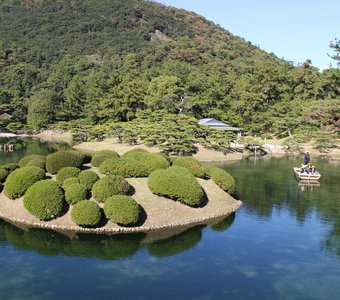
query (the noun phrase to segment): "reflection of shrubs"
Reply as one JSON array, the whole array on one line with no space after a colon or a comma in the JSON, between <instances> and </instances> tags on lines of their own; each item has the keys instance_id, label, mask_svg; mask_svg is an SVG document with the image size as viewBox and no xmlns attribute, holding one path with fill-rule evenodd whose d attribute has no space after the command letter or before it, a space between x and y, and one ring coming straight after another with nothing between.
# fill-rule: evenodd
<instances>
[{"instance_id":1,"label":"reflection of shrubs","mask_svg":"<svg viewBox=\"0 0 340 300\"><path fill-rule=\"evenodd\" d=\"M173 165L180 166L185 168L196 177L203 178L205 177L205 173L202 167L199 162L199 161L192 157L178 157L173 163Z\"/></svg>"},{"instance_id":2,"label":"reflection of shrubs","mask_svg":"<svg viewBox=\"0 0 340 300\"><path fill-rule=\"evenodd\" d=\"M114 151L110 150L101 150L103 151L99 151L93 154L91 162L91 165L94 167L99 167L103 161L107 160L108 159L118 158L120 157L118 153Z\"/></svg>"},{"instance_id":3,"label":"reflection of shrubs","mask_svg":"<svg viewBox=\"0 0 340 300\"><path fill-rule=\"evenodd\" d=\"M147 151L140 149L136 149L127 152L124 154L124 158L126 158L136 160L142 162L149 167L152 171L158 169L164 169L169 168L170 164L165 155L157 153L151 153Z\"/></svg>"},{"instance_id":4,"label":"reflection of shrubs","mask_svg":"<svg viewBox=\"0 0 340 300\"><path fill-rule=\"evenodd\" d=\"M132 225L136 224L138 222L141 210L138 204L132 197L128 196L120 195L115 196L111 197L106 200L104 206L104 212L107 218L113 222L117 224L125 226Z\"/></svg>"},{"instance_id":5,"label":"reflection of shrubs","mask_svg":"<svg viewBox=\"0 0 340 300\"><path fill-rule=\"evenodd\" d=\"M31 185L40 180L44 178L45 174L44 170L40 168L36 167L23 167L12 172L7 178L5 185L4 192L7 197L14 199L21 197Z\"/></svg>"},{"instance_id":6,"label":"reflection of shrubs","mask_svg":"<svg viewBox=\"0 0 340 300\"><path fill-rule=\"evenodd\" d=\"M92 194L95 200L99 202L105 202L105 200L112 196L117 195L121 195L128 194L128 193L130 189L130 185L129 184L123 177L119 176L110 175L100 179L93 186L92 190Z\"/></svg>"},{"instance_id":7,"label":"reflection of shrubs","mask_svg":"<svg viewBox=\"0 0 340 300\"><path fill-rule=\"evenodd\" d=\"M87 199L88 190L86 189L85 185L79 184L71 184L73 185L68 185L66 189L65 190L65 198L67 203L70 204L75 204L83 200Z\"/></svg>"},{"instance_id":8,"label":"reflection of shrubs","mask_svg":"<svg viewBox=\"0 0 340 300\"><path fill-rule=\"evenodd\" d=\"M171 256L176 254L190 249L194 247L201 240L202 236L201 227L195 227L168 239L158 241L149 245L148 246L148 251L153 255L157 257L162 257Z\"/></svg>"},{"instance_id":9,"label":"reflection of shrubs","mask_svg":"<svg viewBox=\"0 0 340 300\"><path fill-rule=\"evenodd\" d=\"M200 205L203 199L204 194L202 189L196 178L188 171L182 167L174 166L164 170L160 169L152 172L148 179L148 185L151 191L155 194L171 198L172 199L181 201L181 202L190 206L196 206Z\"/></svg>"},{"instance_id":10,"label":"reflection of shrubs","mask_svg":"<svg viewBox=\"0 0 340 300\"><path fill-rule=\"evenodd\" d=\"M73 222L78 225L81 226L93 226L97 225L100 221L101 217L101 211L99 206L96 202L84 200L76 204L73 208L71 212L71 217Z\"/></svg>"},{"instance_id":11,"label":"reflection of shrubs","mask_svg":"<svg viewBox=\"0 0 340 300\"><path fill-rule=\"evenodd\" d=\"M100 166L100 172L103 174L119 175L126 178L135 177L146 177L150 174L151 170L151 167L150 167L144 163L136 160L130 159L122 158L120 159L108 159L103 162Z\"/></svg>"},{"instance_id":12,"label":"reflection of shrubs","mask_svg":"<svg viewBox=\"0 0 340 300\"><path fill-rule=\"evenodd\" d=\"M89 170L88 170L81 172L78 176L80 183L86 186L87 189L90 190L94 184L96 182L100 179L99 178L98 174L93 171Z\"/></svg>"},{"instance_id":13,"label":"reflection of shrubs","mask_svg":"<svg viewBox=\"0 0 340 300\"><path fill-rule=\"evenodd\" d=\"M205 167L205 171L208 176L222 189L230 194L234 194L236 191L236 184L234 178L227 172L220 168L216 167L208 166L210 167Z\"/></svg>"},{"instance_id":14,"label":"reflection of shrubs","mask_svg":"<svg viewBox=\"0 0 340 300\"><path fill-rule=\"evenodd\" d=\"M66 190L72 185L76 184L80 184L80 182L78 178L76 177L68 177L70 178L66 178L63 183L63 189Z\"/></svg>"},{"instance_id":15,"label":"reflection of shrubs","mask_svg":"<svg viewBox=\"0 0 340 300\"><path fill-rule=\"evenodd\" d=\"M29 163L33 160L38 161L36 160L41 161L42 161L46 162L46 158L42 155L28 155L24 157L18 162L20 163L18 163L20 167L28 166ZM45 167L40 167L43 168Z\"/></svg>"},{"instance_id":16,"label":"reflection of shrubs","mask_svg":"<svg viewBox=\"0 0 340 300\"><path fill-rule=\"evenodd\" d=\"M56 180L60 186L62 186L65 179L72 177L77 177L80 172L81 172L79 168L73 167L65 167L61 169L60 169L57 174L56 176Z\"/></svg>"},{"instance_id":17,"label":"reflection of shrubs","mask_svg":"<svg viewBox=\"0 0 340 300\"><path fill-rule=\"evenodd\" d=\"M228 217L224 219L220 222L216 224L211 226L211 229L215 231L221 231L221 232L226 230L233 224L235 217L235 213L232 214L228 216Z\"/></svg>"},{"instance_id":18,"label":"reflection of shrubs","mask_svg":"<svg viewBox=\"0 0 340 300\"><path fill-rule=\"evenodd\" d=\"M52 180L44 180L37 182L30 187L25 194L23 202L24 202L24 206L31 214L35 216L40 220L48 220L57 217L62 212L64 205L64 198L63 193L56 182Z\"/></svg>"},{"instance_id":19,"label":"reflection of shrubs","mask_svg":"<svg viewBox=\"0 0 340 300\"><path fill-rule=\"evenodd\" d=\"M59 172L59 170L65 167L78 167L78 168L82 166L84 160L84 156L80 153L76 151L70 150L62 150L64 151L59 151L51 154L47 156L46 167L47 171L52 174L55 174Z\"/></svg>"}]
</instances>

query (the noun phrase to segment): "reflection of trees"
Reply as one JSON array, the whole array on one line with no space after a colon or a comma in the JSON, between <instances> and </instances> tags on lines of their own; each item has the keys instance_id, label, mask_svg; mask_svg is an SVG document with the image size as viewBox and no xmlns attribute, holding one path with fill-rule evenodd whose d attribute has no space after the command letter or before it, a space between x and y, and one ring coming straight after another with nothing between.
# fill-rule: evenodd
<instances>
[{"instance_id":1,"label":"reflection of trees","mask_svg":"<svg viewBox=\"0 0 340 300\"><path fill-rule=\"evenodd\" d=\"M205 226L199 226L189 229L186 231L167 239L157 241L147 246L149 253L157 257L162 257L171 256L188 250L194 247L201 240L202 236L202 228Z\"/></svg>"},{"instance_id":2,"label":"reflection of trees","mask_svg":"<svg viewBox=\"0 0 340 300\"><path fill-rule=\"evenodd\" d=\"M235 219L235 213L232 214L228 216L228 217L224 219L220 222L211 226L211 228L212 230L222 232L228 229L233 223Z\"/></svg>"}]
</instances>

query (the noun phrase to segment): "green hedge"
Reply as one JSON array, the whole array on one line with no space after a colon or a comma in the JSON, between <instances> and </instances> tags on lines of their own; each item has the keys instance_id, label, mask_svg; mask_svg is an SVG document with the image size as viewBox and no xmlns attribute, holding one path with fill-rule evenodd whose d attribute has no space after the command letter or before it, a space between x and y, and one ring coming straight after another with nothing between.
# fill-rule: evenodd
<instances>
[{"instance_id":1,"label":"green hedge","mask_svg":"<svg viewBox=\"0 0 340 300\"><path fill-rule=\"evenodd\" d=\"M195 177L204 178L206 174L205 173L203 168L199 162L199 161L192 157L178 157L173 163L174 166L178 166L186 168L186 169L192 173Z\"/></svg>"},{"instance_id":2,"label":"green hedge","mask_svg":"<svg viewBox=\"0 0 340 300\"><path fill-rule=\"evenodd\" d=\"M108 159L103 162L100 166L100 172L107 175L111 174L112 175L119 175L126 178L137 177L146 177L152 172L152 168L143 162L132 159L124 158L119 159Z\"/></svg>"},{"instance_id":3,"label":"green hedge","mask_svg":"<svg viewBox=\"0 0 340 300\"><path fill-rule=\"evenodd\" d=\"M92 190L92 194L95 200L99 202L105 202L108 198L113 196L116 195L125 195L129 193L130 189L131 188L129 184L123 177L119 176L110 175L102 178L96 182L93 186Z\"/></svg>"},{"instance_id":4,"label":"green hedge","mask_svg":"<svg viewBox=\"0 0 340 300\"><path fill-rule=\"evenodd\" d=\"M69 187L70 186L74 184L80 184L80 181L78 177L68 177L70 178L66 178L63 182L63 189L66 191Z\"/></svg>"},{"instance_id":5,"label":"green hedge","mask_svg":"<svg viewBox=\"0 0 340 300\"><path fill-rule=\"evenodd\" d=\"M102 162L108 159L120 158L119 154L117 152L110 150L101 150L103 151L99 151L93 154L91 162L91 165L94 167L99 167Z\"/></svg>"},{"instance_id":6,"label":"green hedge","mask_svg":"<svg viewBox=\"0 0 340 300\"><path fill-rule=\"evenodd\" d=\"M65 179L72 177L77 177L81 171L79 168L73 167L65 167L61 169L60 169L57 174L56 176L56 180L60 186L62 186Z\"/></svg>"},{"instance_id":7,"label":"green hedge","mask_svg":"<svg viewBox=\"0 0 340 300\"><path fill-rule=\"evenodd\" d=\"M85 185L79 184L71 184L73 185L68 185L65 191L65 199L68 204L75 204L83 200L86 200L88 196L88 191Z\"/></svg>"},{"instance_id":8,"label":"green hedge","mask_svg":"<svg viewBox=\"0 0 340 300\"><path fill-rule=\"evenodd\" d=\"M20 167L28 166L28 163L33 160L37 159L44 160L42 161L46 162L46 157L42 155L28 155L24 157L18 162L20 163L18 163Z\"/></svg>"},{"instance_id":9,"label":"green hedge","mask_svg":"<svg viewBox=\"0 0 340 300\"><path fill-rule=\"evenodd\" d=\"M99 178L98 174L91 170L87 170L82 172L78 175L79 180L81 184L85 185L88 190L91 190L95 182L96 182L100 179Z\"/></svg>"},{"instance_id":10,"label":"green hedge","mask_svg":"<svg viewBox=\"0 0 340 300\"><path fill-rule=\"evenodd\" d=\"M4 182L7 177L9 173L6 169L0 169L0 182Z\"/></svg>"},{"instance_id":11,"label":"green hedge","mask_svg":"<svg viewBox=\"0 0 340 300\"><path fill-rule=\"evenodd\" d=\"M65 167L78 167L78 168L82 166L84 160L84 156L80 153L76 151L70 150L62 150L64 151L59 151L51 154L47 156L46 167L46 169L49 173L54 174L58 173L60 169L64 168Z\"/></svg>"},{"instance_id":12,"label":"green hedge","mask_svg":"<svg viewBox=\"0 0 340 300\"><path fill-rule=\"evenodd\" d=\"M65 204L64 199L63 193L61 189L55 181L51 180L43 180L35 183L28 189L24 196L24 206L27 210L29 212L40 220L49 220L56 217L60 215L63 210Z\"/></svg>"},{"instance_id":13,"label":"green hedge","mask_svg":"<svg viewBox=\"0 0 340 300\"><path fill-rule=\"evenodd\" d=\"M151 173L148 179L148 185L151 191L155 194L171 198L171 199L178 200L181 202L190 206L199 206L203 200L204 194L202 189L196 178L188 171L182 167L174 166L164 170L156 170Z\"/></svg>"},{"instance_id":14,"label":"green hedge","mask_svg":"<svg viewBox=\"0 0 340 300\"><path fill-rule=\"evenodd\" d=\"M122 195L118 195L109 198L105 201L104 208L104 212L107 218L113 222L119 225L126 226L133 225L137 223L140 217L141 209L137 202L131 197Z\"/></svg>"},{"instance_id":15,"label":"green hedge","mask_svg":"<svg viewBox=\"0 0 340 300\"><path fill-rule=\"evenodd\" d=\"M16 163L7 163L9 164L2 165L1 164L0 169L4 169L10 173L17 169L18 167L19 169L19 165Z\"/></svg>"},{"instance_id":16,"label":"green hedge","mask_svg":"<svg viewBox=\"0 0 340 300\"><path fill-rule=\"evenodd\" d=\"M71 214L71 218L74 223L80 226L88 227L92 227L97 225L100 222L101 218L101 211L99 206L96 202L92 201L85 200L76 204L72 209Z\"/></svg>"},{"instance_id":17,"label":"green hedge","mask_svg":"<svg viewBox=\"0 0 340 300\"><path fill-rule=\"evenodd\" d=\"M36 182L44 178L45 174L44 170L40 168L36 167L24 167L16 170L11 173L7 178L5 183L4 192L6 196L12 199L15 199L23 196L27 189Z\"/></svg>"},{"instance_id":18,"label":"green hedge","mask_svg":"<svg viewBox=\"0 0 340 300\"><path fill-rule=\"evenodd\" d=\"M207 175L222 189L230 194L234 194L236 191L236 184L234 178L227 172L220 168L216 167L209 166L204 168Z\"/></svg>"},{"instance_id":19,"label":"green hedge","mask_svg":"<svg viewBox=\"0 0 340 300\"><path fill-rule=\"evenodd\" d=\"M37 157L32 159L25 165L28 166L35 166L41 168L45 170L46 168L46 158L41 158Z\"/></svg>"},{"instance_id":20,"label":"green hedge","mask_svg":"<svg viewBox=\"0 0 340 300\"><path fill-rule=\"evenodd\" d=\"M126 152L123 157L123 158L132 159L141 162L149 167L152 171L158 169L165 169L169 167L170 163L164 155L157 153L151 153L141 149L136 149Z\"/></svg>"}]
</instances>

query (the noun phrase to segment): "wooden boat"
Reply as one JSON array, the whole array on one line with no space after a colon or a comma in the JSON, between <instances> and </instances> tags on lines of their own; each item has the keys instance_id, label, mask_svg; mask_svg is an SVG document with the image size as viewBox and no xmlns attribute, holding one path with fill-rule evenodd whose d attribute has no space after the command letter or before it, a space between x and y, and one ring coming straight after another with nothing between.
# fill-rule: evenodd
<instances>
[{"instance_id":1,"label":"wooden boat","mask_svg":"<svg viewBox=\"0 0 340 300\"><path fill-rule=\"evenodd\" d=\"M294 172L296 176L299 180L314 181L319 181L320 177L321 179L321 174L319 172L315 171L314 173L310 173L308 174L305 172L301 173L301 168L295 167L294 168Z\"/></svg>"}]
</instances>

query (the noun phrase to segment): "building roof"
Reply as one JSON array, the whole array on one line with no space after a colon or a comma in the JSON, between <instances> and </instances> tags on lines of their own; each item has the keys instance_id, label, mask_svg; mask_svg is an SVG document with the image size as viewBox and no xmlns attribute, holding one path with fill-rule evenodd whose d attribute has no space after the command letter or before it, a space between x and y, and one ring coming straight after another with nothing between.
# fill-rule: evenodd
<instances>
[{"instance_id":1,"label":"building roof","mask_svg":"<svg viewBox=\"0 0 340 300\"><path fill-rule=\"evenodd\" d=\"M198 123L202 125L205 125L211 127L215 129L229 131L241 131L244 129L240 128L234 127L228 124L226 124L217 120L213 118L202 118L204 119L200 119Z\"/></svg>"}]
</instances>

